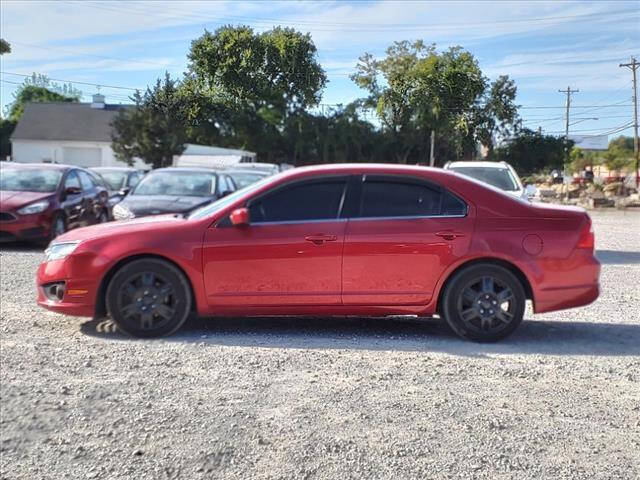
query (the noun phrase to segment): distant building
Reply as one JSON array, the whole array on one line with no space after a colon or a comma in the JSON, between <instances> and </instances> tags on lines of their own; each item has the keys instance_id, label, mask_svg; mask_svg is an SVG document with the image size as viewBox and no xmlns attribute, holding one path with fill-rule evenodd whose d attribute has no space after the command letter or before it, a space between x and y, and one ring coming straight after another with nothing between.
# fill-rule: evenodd
<instances>
[{"instance_id":1,"label":"distant building","mask_svg":"<svg viewBox=\"0 0 640 480\"><path fill-rule=\"evenodd\" d=\"M104 95L95 94L92 103L52 102L46 103L28 103L11 137L12 149L12 161L24 163L66 163L85 167L104 166L124 166L123 162L117 160L111 146L112 121L120 111L131 106L106 104ZM135 166L141 168L145 165L138 159Z\"/></svg>"},{"instance_id":2,"label":"distant building","mask_svg":"<svg viewBox=\"0 0 640 480\"><path fill-rule=\"evenodd\" d=\"M107 104L103 95L95 94L92 103L70 103L64 102L26 103L24 112L10 138L12 145L12 161L23 163L62 163L86 167L109 166L124 166L125 164L117 159L111 147L112 122L121 110L134 107L130 105L117 105ZM174 164L182 166L202 166L217 167L243 162L255 161L257 155L253 152L192 144L187 144L183 154L174 158ZM147 170L151 166L135 158L134 167Z\"/></svg>"}]
</instances>

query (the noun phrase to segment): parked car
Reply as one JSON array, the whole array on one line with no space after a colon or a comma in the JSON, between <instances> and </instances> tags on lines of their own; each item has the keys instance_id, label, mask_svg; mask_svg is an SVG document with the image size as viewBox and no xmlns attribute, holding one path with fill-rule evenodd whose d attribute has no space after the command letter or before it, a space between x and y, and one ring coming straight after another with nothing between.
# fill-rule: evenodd
<instances>
[{"instance_id":1,"label":"parked car","mask_svg":"<svg viewBox=\"0 0 640 480\"><path fill-rule=\"evenodd\" d=\"M73 166L53 164L24 164L6 163L0 169L0 239L6 241L23 240L45 242L62 234L66 231L77 227L107 222L109 218L107 189L95 179L89 171Z\"/></svg>"},{"instance_id":2,"label":"parked car","mask_svg":"<svg viewBox=\"0 0 640 480\"><path fill-rule=\"evenodd\" d=\"M202 205L207 204L236 190L234 181L228 173L205 168L190 168L171 167L153 170L144 177L127 195L122 201L113 207L113 215L116 220L122 220L142 216L172 213L184 213Z\"/></svg>"},{"instance_id":3,"label":"parked car","mask_svg":"<svg viewBox=\"0 0 640 480\"><path fill-rule=\"evenodd\" d=\"M525 199L530 199L518 175L511 165L505 162L465 161L458 162L450 162L445 165L444 168L476 179L489 184L513 196Z\"/></svg>"},{"instance_id":4,"label":"parked car","mask_svg":"<svg viewBox=\"0 0 640 480\"><path fill-rule=\"evenodd\" d=\"M136 186L144 175L138 170L131 167L94 167L89 170L98 174L103 179L107 186L109 191L109 202L111 207L122 200L131 189Z\"/></svg>"},{"instance_id":5,"label":"parked car","mask_svg":"<svg viewBox=\"0 0 640 480\"><path fill-rule=\"evenodd\" d=\"M600 264L594 255L594 236L589 216L582 208L525 203L484 184L446 170L395 165L347 164L297 168L263 180L185 215L165 215L68 232L51 244L37 274L38 305L59 313L100 318L108 312L121 330L143 338L175 333L192 311L203 316L240 315L441 315L458 335L477 341L495 341L510 335L522 321L527 298L532 301L534 312L546 312L589 304L598 297Z\"/></svg>"},{"instance_id":6,"label":"parked car","mask_svg":"<svg viewBox=\"0 0 640 480\"><path fill-rule=\"evenodd\" d=\"M231 170L226 170L225 173L232 177L233 180L238 189L243 188L256 182L270 175L265 172L258 170L253 170L249 169L247 170L233 169Z\"/></svg>"},{"instance_id":7,"label":"parked car","mask_svg":"<svg viewBox=\"0 0 640 480\"><path fill-rule=\"evenodd\" d=\"M279 165L270 163L250 162L241 162L233 167L236 168L245 170L249 169L264 172L270 175L280 172L280 168Z\"/></svg>"}]
</instances>

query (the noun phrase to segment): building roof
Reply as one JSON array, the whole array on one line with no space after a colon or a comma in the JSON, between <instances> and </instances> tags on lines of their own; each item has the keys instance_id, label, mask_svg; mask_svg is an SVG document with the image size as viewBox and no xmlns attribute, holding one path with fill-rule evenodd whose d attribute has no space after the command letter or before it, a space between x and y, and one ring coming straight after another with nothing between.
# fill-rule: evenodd
<instances>
[{"instance_id":1,"label":"building roof","mask_svg":"<svg viewBox=\"0 0 640 480\"><path fill-rule=\"evenodd\" d=\"M120 110L131 107L127 105L104 105L104 108L92 108L90 103L44 102L40 103L26 103L24 112L11 136L11 140L56 140L89 141L111 142L111 134L112 130L111 123Z\"/></svg>"}]
</instances>

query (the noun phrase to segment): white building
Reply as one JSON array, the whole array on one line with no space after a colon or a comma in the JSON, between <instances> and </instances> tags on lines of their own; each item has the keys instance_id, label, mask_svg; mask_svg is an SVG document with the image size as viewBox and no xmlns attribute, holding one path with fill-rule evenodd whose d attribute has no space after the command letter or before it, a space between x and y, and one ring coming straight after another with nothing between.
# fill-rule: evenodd
<instances>
[{"instance_id":1,"label":"white building","mask_svg":"<svg viewBox=\"0 0 640 480\"><path fill-rule=\"evenodd\" d=\"M56 163L77 165L85 167L108 166L125 166L126 164L117 159L111 147L112 122L122 109L133 108L133 105L106 105L104 95L93 95L93 103L58 102L42 103L28 103L11 137L12 147L12 161L23 163ZM187 144L182 155L174 157L174 166L194 166L221 167L235 164L240 162L255 161L256 154L247 151L192 144ZM134 167L141 169L148 169L149 165L136 158Z\"/></svg>"}]
</instances>

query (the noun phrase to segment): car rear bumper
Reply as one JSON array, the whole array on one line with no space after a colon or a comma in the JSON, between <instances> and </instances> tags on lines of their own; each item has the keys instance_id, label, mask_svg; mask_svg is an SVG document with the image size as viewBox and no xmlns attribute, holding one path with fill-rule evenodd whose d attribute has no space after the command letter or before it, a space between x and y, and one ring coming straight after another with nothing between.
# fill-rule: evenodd
<instances>
[{"instance_id":1,"label":"car rear bumper","mask_svg":"<svg viewBox=\"0 0 640 480\"><path fill-rule=\"evenodd\" d=\"M599 277L601 268L600 263L593 255L592 251L584 250L577 250L564 262L553 262L543 268L548 272L546 281L534 290L534 313L541 313L583 306L591 303L598 298L600 291Z\"/></svg>"}]
</instances>

